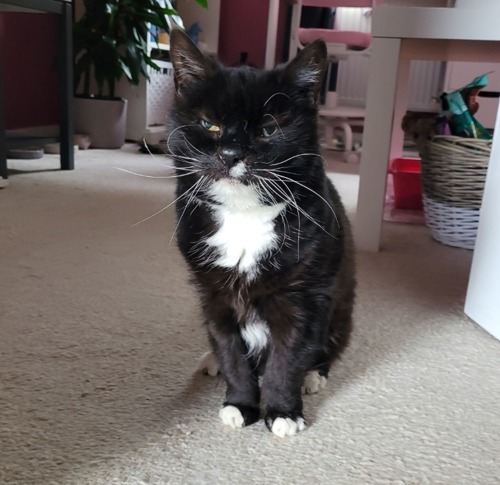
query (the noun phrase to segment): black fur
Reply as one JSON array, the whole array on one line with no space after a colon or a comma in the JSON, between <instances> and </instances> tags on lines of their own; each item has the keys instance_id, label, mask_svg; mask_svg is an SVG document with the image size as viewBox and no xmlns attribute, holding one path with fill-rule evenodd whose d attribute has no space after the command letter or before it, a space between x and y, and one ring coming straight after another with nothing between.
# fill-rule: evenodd
<instances>
[{"instance_id":1,"label":"black fur","mask_svg":"<svg viewBox=\"0 0 500 485\"><path fill-rule=\"evenodd\" d=\"M183 33L174 30L171 37L171 52L175 70L177 91L169 123L168 148L174 158L178 176L176 209L179 221L177 232L178 245L189 266L200 296L209 338L227 384L226 404L238 407L247 426L259 419L261 398L264 406L265 422L270 429L276 417L303 418L301 389L306 373L314 369L326 377L331 364L348 344L355 288L353 247L349 223L337 192L326 176L319 148L317 129L317 97L326 63L326 47L320 40L303 50L295 60L270 72L247 67L225 68L200 53ZM211 182L229 177L229 170L243 159L248 171L239 183L257 187L262 204L288 203L282 217L278 216L273 222L278 241L275 248L261 257L256 275L252 278L233 268L223 268L216 265L217 251L203 243L220 228L211 208L216 203L208 192ZM240 331L252 311L268 324L270 332L269 345L257 355L248 356L248 349ZM212 133L199 124L205 119L224 128L218 133ZM262 136L262 126L277 127L273 136ZM263 382L259 389L259 374Z\"/></svg>"}]
</instances>

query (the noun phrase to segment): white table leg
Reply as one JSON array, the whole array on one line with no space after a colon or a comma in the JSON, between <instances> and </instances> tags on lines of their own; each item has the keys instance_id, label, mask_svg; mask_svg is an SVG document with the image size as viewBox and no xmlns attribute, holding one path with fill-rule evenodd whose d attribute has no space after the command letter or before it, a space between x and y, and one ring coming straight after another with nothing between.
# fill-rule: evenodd
<instances>
[{"instance_id":1,"label":"white table leg","mask_svg":"<svg viewBox=\"0 0 500 485\"><path fill-rule=\"evenodd\" d=\"M478 233L475 245L472 267L469 282L465 306L465 313L494 336L500 340L500 205L500 148L500 113L497 113L495 132L498 135L494 138L483 198Z\"/></svg>"},{"instance_id":2,"label":"white table leg","mask_svg":"<svg viewBox=\"0 0 500 485\"><path fill-rule=\"evenodd\" d=\"M275 65L275 57L277 37L277 30L278 26L279 14L280 0L269 0L268 22L267 33L266 45L265 60L265 69L273 69Z\"/></svg>"},{"instance_id":3,"label":"white table leg","mask_svg":"<svg viewBox=\"0 0 500 485\"><path fill-rule=\"evenodd\" d=\"M406 105L409 70L410 61L400 57L402 44L401 39L373 38L372 48L362 153L360 171L360 185L356 218L354 222L354 235L357 249L367 251L379 251L386 185L388 164L391 157L400 156L402 149L403 136L399 127Z\"/></svg>"}]
</instances>

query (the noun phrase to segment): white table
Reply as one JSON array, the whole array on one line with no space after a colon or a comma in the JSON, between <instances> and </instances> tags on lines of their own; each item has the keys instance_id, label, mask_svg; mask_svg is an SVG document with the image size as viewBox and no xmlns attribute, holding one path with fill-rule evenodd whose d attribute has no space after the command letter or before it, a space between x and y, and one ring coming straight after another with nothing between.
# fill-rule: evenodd
<instances>
[{"instance_id":1,"label":"white table","mask_svg":"<svg viewBox=\"0 0 500 485\"><path fill-rule=\"evenodd\" d=\"M360 173L360 186L357 213L354 226L354 233L358 250L379 251L388 163L392 159L402 155L403 133L400 127L401 120L406 110L410 61L414 59L468 61L500 62L500 6L487 8L469 8L402 7L383 5L374 12L372 28L373 37L372 52ZM466 306L467 313L492 333L500 337L500 225L500 197L493 192L495 183L500 185L500 125L497 118L497 130L493 146L483 203L480 224Z\"/></svg>"}]
</instances>

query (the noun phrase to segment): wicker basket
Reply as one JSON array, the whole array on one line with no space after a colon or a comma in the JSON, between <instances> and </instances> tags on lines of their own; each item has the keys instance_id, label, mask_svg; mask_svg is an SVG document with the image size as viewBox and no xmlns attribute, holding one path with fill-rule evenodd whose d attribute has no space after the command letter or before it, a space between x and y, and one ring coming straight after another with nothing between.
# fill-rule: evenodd
<instances>
[{"instance_id":1,"label":"wicker basket","mask_svg":"<svg viewBox=\"0 0 500 485\"><path fill-rule=\"evenodd\" d=\"M424 208L427 224L431 231L434 238L444 244L473 250L479 219L479 210L481 205L487 168L491 151L492 140L471 139L452 136L436 136L429 139L425 144L422 155L422 179L424 195Z\"/></svg>"}]
</instances>

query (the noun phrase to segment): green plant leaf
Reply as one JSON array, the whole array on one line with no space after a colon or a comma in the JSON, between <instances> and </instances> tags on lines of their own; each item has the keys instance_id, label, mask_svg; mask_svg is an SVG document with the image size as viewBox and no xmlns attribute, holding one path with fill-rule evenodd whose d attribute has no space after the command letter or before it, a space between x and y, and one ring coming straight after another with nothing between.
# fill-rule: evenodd
<instances>
[{"instance_id":1,"label":"green plant leaf","mask_svg":"<svg viewBox=\"0 0 500 485\"><path fill-rule=\"evenodd\" d=\"M162 0L83 0L85 11L82 17L74 23L73 32L75 89L79 89L82 79L86 80L83 84L87 86L92 75L98 87L98 93L113 95L116 83L124 76L133 84L138 84L142 77L148 77L148 69L161 70L148 54L149 26L154 26L169 32L172 19L178 13ZM196 0L198 4L206 8L207 0Z\"/></svg>"},{"instance_id":2,"label":"green plant leaf","mask_svg":"<svg viewBox=\"0 0 500 485\"><path fill-rule=\"evenodd\" d=\"M145 59L146 64L153 69L158 72L162 69L155 63L153 59L152 59L148 56L146 56Z\"/></svg>"},{"instance_id":3,"label":"green plant leaf","mask_svg":"<svg viewBox=\"0 0 500 485\"><path fill-rule=\"evenodd\" d=\"M120 58L119 61L118 60L121 69L127 78L132 81L133 79L133 78L132 74L129 68L124 61Z\"/></svg>"}]
</instances>

